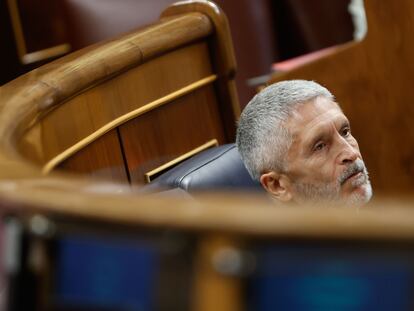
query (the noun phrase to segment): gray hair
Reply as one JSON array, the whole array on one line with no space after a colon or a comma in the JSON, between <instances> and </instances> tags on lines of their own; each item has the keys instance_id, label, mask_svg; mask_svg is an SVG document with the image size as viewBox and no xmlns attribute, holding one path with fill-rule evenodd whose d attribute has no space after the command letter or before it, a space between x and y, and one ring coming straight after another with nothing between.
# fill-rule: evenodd
<instances>
[{"instance_id":1,"label":"gray hair","mask_svg":"<svg viewBox=\"0 0 414 311\"><path fill-rule=\"evenodd\" d=\"M282 172L286 169L286 155L292 142L292 135L283 125L298 105L311 100L317 97L322 96L334 100L333 95L324 87L313 81L299 80L291 80L273 84L265 88L252 99L245 108L242 113L238 123L236 142L239 152L244 163L252 178L259 180L262 173L267 170L271 170Z\"/></svg>"}]
</instances>

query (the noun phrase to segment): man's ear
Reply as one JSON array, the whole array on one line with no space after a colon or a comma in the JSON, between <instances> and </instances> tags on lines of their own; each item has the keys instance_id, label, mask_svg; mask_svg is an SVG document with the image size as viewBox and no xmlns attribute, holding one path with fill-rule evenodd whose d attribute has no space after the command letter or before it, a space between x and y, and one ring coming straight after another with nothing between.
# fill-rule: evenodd
<instances>
[{"instance_id":1,"label":"man's ear","mask_svg":"<svg viewBox=\"0 0 414 311\"><path fill-rule=\"evenodd\" d=\"M277 173L273 171L266 173L262 174L260 178L260 182L267 192L271 194L275 198L283 202L288 202L292 200L291 183L289 179L286 175Z\"/></svg>"}]
</instances>

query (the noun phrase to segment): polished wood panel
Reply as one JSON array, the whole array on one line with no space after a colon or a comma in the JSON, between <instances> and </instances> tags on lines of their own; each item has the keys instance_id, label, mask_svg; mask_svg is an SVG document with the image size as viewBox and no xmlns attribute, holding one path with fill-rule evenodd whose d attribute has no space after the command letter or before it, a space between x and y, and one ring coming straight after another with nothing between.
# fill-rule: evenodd
<instances>
[{"instance_id":1,"label":"polished wood panel","mask_svg":"<svg viewBox=\"0 0 414 311\"><path fill-rule=\"evenodd\" d=\"M12 204L2 206L3 210L25 216L35 215L40 213L52 219L68 219L85 222L100 223L107 228L110 224L120 229L137 228L166 229L173 228L191 233L215 233L245 237L310 240L314 239L362 241L366 240L401 241L414 241L414 202L412 197L405 200L387 199L374 201L367 207L359 209L323 206L315 207L304 206L288 208L277 208L269 200L249 194L235 193L231 194L217 193L198 197L197 201L187 198L137 195L132 188L117 184L77 179L44 177L41 181L23 179L1 184L0 191L1 198Z\"/></svg>"},{"instance_id":2,"label":"polished wood panel","mask_svg":"<svg viewBox=\"0 0 414 311\"><path fill-rule=\"evenodd\" d=\"M129 182L128 177L118 136L118 130L114 129L93 142L88 147L81 150L73 156L61 163L58 167L59 170L68 171L105 179L115 181L127 183Z\"/></svg>"},{"instance_id":3,"label":"polished wood panel","mask_svg":"<svg viewBox=\"0 0 414 311\"><path fill-rule=\"evenodd\" d=\"M61 162L78 151L84 148L97 139L106 133L120 125L141 115L165 105L174 100L192 92L197 89L209 84L216 80L216 75L211 75L207 77L190 84L184 87L157 99L143 106L137 108L112 120L82 139L53 158L46 163L43 168L43 173L48 173Z\"/></svg>"},{"instance_id":4,"label":"polished wood panel","mask_svg":"<svg viewBox=\"0 0 414 311\"><path fill-rule=\"evenodd\" d=\"M201 43L177 50L148 62L98 86L90 89L62 105L47 115L42 121L42 135L44 147L44 152L46 159L50 159L101 128L113 120L126 114L137 108L143 107L157 99L183 88L192 83L209 76L213 72L209 64L207 45ZM68 127L73 130L68 132ZM145 131L139 134L144 135Z\"/></svg>"},{"instance_id":5,"label":"polished wood panel","mask_svg":"<svg viewBox=\"0 0 414 311\"><path fill-rule=\"evenodd\" d=\"M64 14L59 8L59 4L55 1L46 0L42 2L40 6L38 2L31 0L8 0L8 6L17 48L21 64L28 64L46 60L60 56L70 51L70 46L67 42L67 35Z\"/></svg>"},{"instance_id":6,"label":"polished wood panel","mask_svg":"<svg viewBox=\"0 0 414 311\"><path fill-rule=\"evenodd\" d=\"M2 137L9 141L22 136L32 126L52 110L60 106L63 102L93 86L111 78L155 57L204 37L211 33L212 29L209 19L204 15L197 13L193 13L171 18L143 30L123 36L105 44L96 45L77 52L44 66L29 73L0 88L0 100L3 106L11 106L16 108L4 115L6 119L11 121L14 126L5 126L1 128ZM169 36L162 36L156 35L165 32Z\"/></svg>"},{"instance_id":7,"label":"polished wood panel","mask_svg":"<svg viewBox=\"0 0 414 311\"><path fill-rule=\"evenodd\" d=\"M203 88L185 96L160 108L133 120L120 127L120 131L130 174L132 183L142 184L146 182L145 173L152 170L213 139L217 139L220 145L226 141L223 129L222 121L219 113L217 101L214 94L214 89L211 85Z\"/></svg>"},{"instance_id":8,"label":"polished wood panel","mask_svg":"<svg viewBox=\"0 0 414 311\"><path fill-rule=\"evenodd\" d=\"M106 44L97 45L69 55L18 79L1 89L4 101L13 104L29 100L37 104L25 110L25 115L13 116L23 118L24 122L14 122L19 128L15 129L14 135L23 137L18 139L18 150L35 163L46 165L43 173L47 173L54 167L71 156L77 157L66 168L90 173L95 169L102 169L91 162L87 152L104 157L101 163L112 157L102 150L108 150L91 143L102 135L141 113L149 113L146 107L165 98L172 100L193 91L190 86L195 85L195 89L216 81L206 96L211 102L211 107L205 110L206 101L191 97L201 103L195 119L212 116L209 120L217 124L206 126L195 139L170 153L153 154L156 166L140 168L146 172L163 163L165 159L172 159L212 139L217 139L220 143L234 141L235 119L239 112L234 85L235 62L226 17L213 3L196 4L188 3L192 10L185 9L186 4L181 3L166 11L159 23L129 34ZM186 122L195 126L180 132L185 134L198 132L198 124ZM151 131L141 129L137 136L142 136ZM79 148L92 148L86 152L81 152ZM84 167L88 162L92 164L89 170ZM30 91L19 93L19 88ZM176 141L181 141L182 137L175 136ZM126 158L136 156L127 153ZM75 163L79 163L79 168L75 168ZM214 30L214 35L208 36Z\"/></svg>"},{"instance_id":9,"label":"polished wood panel","mask_svg":"<svg viewBox=\"0 0 414 311\"><path fill-rule=\"evenodd\" d=\"M37 123L31 127L30 131L27 132L18 143L16 147L19 153L23 155L30 161L37 164L45 162L44 155L42 140L42 127L41 123Z\"/></svg>"},{"instance_id":10,"label":"polished wood panel","mask_svg":"<svg viewBox=\"0 0 414 311\"><path fill-rule=\"evenodd\" d=\"M217 261L224 258L217 258L221 255L226 255L225 252L238 252L237 245L234 240L227 237L212 234L203 236L199 239L198 248L195 257L195 268L198 272L194 279L193 309L199 311L217 310L218 311L239 311L244 310L244 304L242 292L242 282L239 277L226 275L221 271L217 271Z\"/></svg>"},{"instance_id":11,"label":"polished wood panel","mask_svg":"<svg viewBox=\"0 0 414 311\"><path fill-rule=\"evenodd\" d=\"M234 141L235 137L235 123L240 114L240 108L234 78L237 66L229 27L226 15L223 12L217 5L209 1L201 2L195 1L175 3L169 7L162 13L162 17L173 16L177 14L181 14L188 13L194 10L208 15L214 25L215 31L215 36L210 39L210 50L212 54L212 59L214 71L219 75L217 86L217 90L221 97L219 97L221 114L223 115L225 132L227 141Z\"/></svg>"},{"instance_id":12,"label":"polished wood panel","mask_svg":"<svg viewBox=\"0 0 414 311\"><path fill-rule=\"evenodd\" d=\"M412 128L412 121L414 117L414 107L411 103L414 93L411 81L414 71L412 56L414 52L414 44L410 36L414 23L414 2L407 0L397 1L366 0L365 4L368 23L368 34L362 42L348 44L339 48L338 52L287 73L274 75L270 83L288 79L301 78L315 80L331 90L349 118L371 176L374 190L377 194L389 194L412 193L414 182L414 132Z\"/></svg>"}]
</instances>

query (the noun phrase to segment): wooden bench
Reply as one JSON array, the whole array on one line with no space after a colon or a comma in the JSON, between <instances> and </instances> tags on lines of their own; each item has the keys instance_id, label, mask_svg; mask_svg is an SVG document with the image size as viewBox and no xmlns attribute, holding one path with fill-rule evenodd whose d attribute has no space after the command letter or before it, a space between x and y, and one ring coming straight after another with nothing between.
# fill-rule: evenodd
<instances>
[{"instance_id":1,"label":"wooden bench","mask_svg":"<svg viewBox=\"0 0 414 311\"><path fill-rule=\"evenodd\" d=\"M218 7L208 1L174 5L165 10L159 22L108 42L92 46L69 55L20 77L0 89L1 129L4 144L10 149L3 151L5 157L15 158L16 153L25 162L41 168L42 174L47 174L54 170L64 170L134 184L143 184L156 174L199 150L227 142L233 142L235 137L235 123L240 111L234 84L236 65L227 20Z\"/></svg>"}]
</instances>

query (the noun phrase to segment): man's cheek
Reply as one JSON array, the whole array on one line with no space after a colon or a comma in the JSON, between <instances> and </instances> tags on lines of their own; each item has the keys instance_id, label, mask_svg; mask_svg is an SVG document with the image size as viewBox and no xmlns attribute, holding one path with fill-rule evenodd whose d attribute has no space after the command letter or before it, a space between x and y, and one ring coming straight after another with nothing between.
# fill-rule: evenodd
<instances>
[{"instance_id":1,"label":"man's cheek","mask_svg":"<svg viewBox=\"0 0 414 311\"><path fill-rule=\"evenodd\" d=\"M332 167L332 166L326 158L322 159L310 159L306 162L304 167L307 167L307 174L310 178L312 180L316 180L325 181L323 182L329 181L333 179L335 173Z\"/></svg>"}]
</instances>

